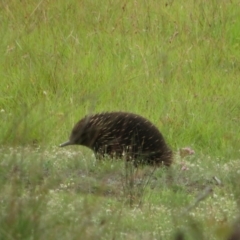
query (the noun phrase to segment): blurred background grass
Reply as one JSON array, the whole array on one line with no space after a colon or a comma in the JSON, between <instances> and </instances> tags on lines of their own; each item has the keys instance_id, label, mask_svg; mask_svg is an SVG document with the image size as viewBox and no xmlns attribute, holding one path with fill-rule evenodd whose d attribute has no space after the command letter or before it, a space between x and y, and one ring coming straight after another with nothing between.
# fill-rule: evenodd
<instances>
[{"instance_id":1,"label":"blurred background grass","mask_svg":"<svg viewBox=\"0 0 240 240\"><path fill-rule=\"evenodd\" d=\"M238 1L168 1L160 3L155 1L128 2L116 1L97 2L72 0L55 2L45 1L18 2L12 1L1 1L1 59L0 74L1 78L0 97L1 116L3 120L3 127L1 131L1 143L7 143L14 141L20 144L34 141L55 145L68 135L73 124L85 114L102 111L120 110L138 113L152 120L161 130L174 149L186 145L190 145L206 154L222 157L235 157L239 155L239 135L238 126L240 114L239 96L239 71L240 55L238 30L240 26Z\"/></svg>"},{"instance_id":2,"label":"blurred background grass","mask_svg":"<svg viewBox=\"0 0 240 240\"><path fill-rule=\"evenodd\" d=\"M86 114L103 111L122 110L141 114L153 121L161 130L172 147L176 149L185 145L190 145L196 149L210 155L227 158L236 158L239 154L239 126L240 109L238 97L239 92L239 68L240 58L238 30L240 26L238 1L168 1L160 3L155 1L128 2L116 1L97 2L72 0L52 2L43 0L27 2L1 1L1 32L2 40L0 44L1 54L0 77L1 77L0 96L1 117L3 121L1 131L1 142L5 144L13 142L19 144L35 142L41 144L56 145L68 136L70 130L74 123Z\"/></svg>"}]
</instances>

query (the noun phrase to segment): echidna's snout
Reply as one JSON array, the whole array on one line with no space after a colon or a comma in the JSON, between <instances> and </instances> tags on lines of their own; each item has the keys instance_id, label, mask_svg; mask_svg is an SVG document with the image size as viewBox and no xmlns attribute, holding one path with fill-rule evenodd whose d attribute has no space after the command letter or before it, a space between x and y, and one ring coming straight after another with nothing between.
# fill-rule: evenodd
<instances>
[{"instance_id":1,"label":"echidna's snout","mask_svg":"<svg viewBox=\"0 0 240 240\"><path fill-rule=\"evenodd\" d=\"M70 145L72 145L72 142L69 140L59 145L59 147L64 147Z\"/></svg>"}]
</instances>

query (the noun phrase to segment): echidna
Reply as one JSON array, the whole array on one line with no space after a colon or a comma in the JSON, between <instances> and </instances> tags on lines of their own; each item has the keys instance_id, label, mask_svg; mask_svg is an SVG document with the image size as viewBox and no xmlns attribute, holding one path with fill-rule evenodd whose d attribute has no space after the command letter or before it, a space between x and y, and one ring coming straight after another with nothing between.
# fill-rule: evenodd
<instances>
[{"instance_id":1,"label":"echidna","mask_svg":"<svg viewBox=\"0 0 240 240\"><path fill-rule=\"evenodd\" d=\"M128 160L133 160L135 165L140 162L143 164L158 165L156 166L163 165L170 166L172 162L172 152L168 146L159 130L148 120L136 114L124 112L107 112L86 116L78 122L74 126L68 141L59 145L62 147L69 145L82 145L88 147L94 151L97 158L101 158L106 154L112 157L120 158L124 157Z\"/></svg>"}]
</instances>

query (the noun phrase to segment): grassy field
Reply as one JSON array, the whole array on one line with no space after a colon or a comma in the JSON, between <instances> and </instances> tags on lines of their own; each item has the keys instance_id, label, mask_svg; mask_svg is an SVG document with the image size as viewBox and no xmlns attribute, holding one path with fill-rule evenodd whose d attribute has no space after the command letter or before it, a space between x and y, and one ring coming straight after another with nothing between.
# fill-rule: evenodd
<instances>
[{"instance_id":1,"label":"grassy field","mask_svg":"<svg viewBox=\"0 0 240 240\"><path fill-rule=\"evenodd\" d=\"M46 0L26 1L1 0L0 5L1 38L0 45L0 117L1 121L0 136L0 239L176 239L227 239L239 214L240 206L240 132L239 128L240 116L240 17L240 5L238 0L226 1L189 0L185 1L105 1L68 0L50 1ZM82 147L70 147L59 150L58 145L68 139L72 125L86 114L114 110L127 111L137 113L151 120L161 131L175 153L175 160L171 169L154 169L150 167L135 169L121 161L96 162L90 150ZM188 146L195 151L194 155L182 157L180 149Z\"/></svg>"}]
</instances>

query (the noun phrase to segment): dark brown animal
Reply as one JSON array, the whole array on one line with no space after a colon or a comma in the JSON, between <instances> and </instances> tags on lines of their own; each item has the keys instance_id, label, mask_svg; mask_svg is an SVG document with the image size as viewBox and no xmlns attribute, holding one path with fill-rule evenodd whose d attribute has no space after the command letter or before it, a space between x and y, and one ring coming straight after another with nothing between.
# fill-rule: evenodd
<instances>
[{"instance_id":1,"label":"dark brown animal","mask_svg":"<svg viewBox=\"0 0 240 240\"><path fill-rule=\"evenodd\" d=\"M240 240L240 218L239 216L233 227L232 233L231 234L228 239L229 240Z\"/></svg>"},{"instance_id":2,"label":"dark brown animal","mask_svg":"<svg viewBox=\"0 0 240 240\"><path fill-rule=\"evenodd\" d=\"M60 145L62 147L69 145L82 145L88 147L94 151L97 158L102 158L106 154L111 157L122 158L126 157L127 160L133 160L136 166L139 162L143 164L158 165L156 166L163 165L170 166L172 162L172 152L167 145L160 131L148 120L138 115L125 112L107 112L93 115L87 116L80 120L74 127L68 141Z\"/></svg>"}]
</instances>

